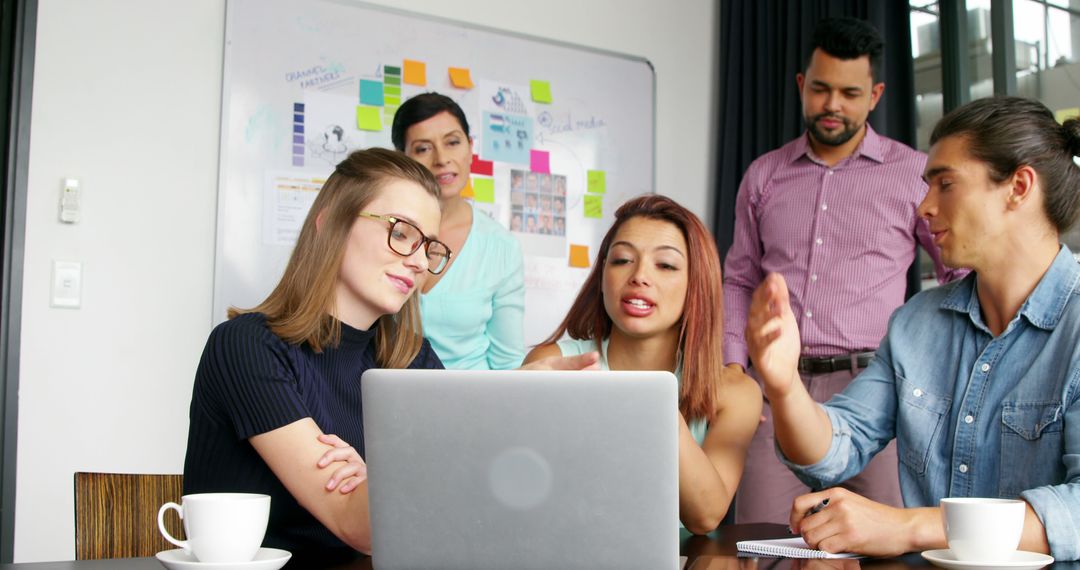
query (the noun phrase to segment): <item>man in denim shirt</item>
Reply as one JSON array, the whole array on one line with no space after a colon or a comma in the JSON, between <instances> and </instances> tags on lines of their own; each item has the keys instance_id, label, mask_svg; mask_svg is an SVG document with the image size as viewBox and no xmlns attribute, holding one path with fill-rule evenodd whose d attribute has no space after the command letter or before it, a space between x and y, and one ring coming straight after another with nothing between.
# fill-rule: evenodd
<instances>
[{"instance_id":1,"label":"man in denim shirt","mask_svg":"<svg viewBox=\"0 0 1080 570\"><path fill-rule=\"evenodd\" d=\"M1080 559L1080 267L1058 237L1074 223L1080 210L1080 169L1072 160L1080 151L1080 119L1057 124L1051 112L1038 102L1015 97L977 100L948 114L935 128L925 175L930 189L918 212L927 219L947 265L974 269L965 279L920 294L895 312L874 361L846 390L823 405L814 403L798 378L799 334L782 276L771 274L755 293L746 332L751 354L772 405L781 460L812 488L823 489L794 499L790 526L818 549L880 555L947 547L938 501L945 497L1018 497L1028 502L1021 550L1049 552L1059 560ZM854 475L893 438L897 438L904 509L891 508L832 485ZM827 499L828 508L809 510Z\"/></svg>"}]
</instances>

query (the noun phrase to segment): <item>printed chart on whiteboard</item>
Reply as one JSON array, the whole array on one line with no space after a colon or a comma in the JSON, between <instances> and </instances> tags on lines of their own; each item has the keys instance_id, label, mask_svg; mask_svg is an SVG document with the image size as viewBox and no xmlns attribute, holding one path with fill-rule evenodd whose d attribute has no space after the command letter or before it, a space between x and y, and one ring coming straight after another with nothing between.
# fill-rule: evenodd
<instances>
[{"instance_id":1,"label":"printed chart on whiteboard","mask_svg":"<svg viewBox=\"0 0 1080 570\"><path fill-rule=\"evenodd\" d=\"M526 343L533 344L547 336L561 320L596 259L600 242L618 205L633 196L654 191L654 76L650 64L642 59L346 1L228 0L214 310L215 322L223 320L228 306L252 307L265 297L280 277L310 205L334 166L353 150L375 146L391 148L390 129L396 109L414 94L435 90L454 99L465 111L473 140L472 173L465 194L482 211L512 231L525 255L526 307Z\"/></svg>"}]
</instances>

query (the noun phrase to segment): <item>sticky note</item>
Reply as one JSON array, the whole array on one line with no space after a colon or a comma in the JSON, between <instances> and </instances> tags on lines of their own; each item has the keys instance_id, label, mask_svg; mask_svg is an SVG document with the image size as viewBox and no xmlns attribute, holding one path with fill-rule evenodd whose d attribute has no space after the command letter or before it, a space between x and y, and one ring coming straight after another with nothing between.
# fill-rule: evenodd
<instances>
[{"instance_id":1,"label":"sticky note","mask_svg":"<svg viewBox=\"0 0 1080 570\"><path fill-rule=\"evenodd\" d=\"M461 191L460 196L464 198L474 198L474 191L471 178L467 180L466 187Z\"/></svg>"},{"instance_id":2,"label":"sticky note","mask_svg":"<svg viewBox=\"0 0 1080 570\"><path fill-rule=\"evenodd\" d=\"M356 110L357 126L358 129L368 131L382 131L382 118L381 120L382 109L378 107L368 106L357 106Z\"/></svg>"},{"instance_id":3,"label":"sticky note","mask_svg":"<svg viewBox=\"0 0 1080 570\"><path fill-rule=\"evenodd\" d=\"M584 195L584 208L585 212L584 214L586 218L595 218L597 219L602 218L602 196L598 195Z\"/></svg>"},{"instance_id":4,"label":"sticky note","mask_svg":"<svg viewBox=\"0 0 1080 570\"><path fill-rule=\"evenodd\" d=\"M545 103L552 103L552 98L550 84L548 81L538 80L531 80L530 84L532 100L536 102Z\"/></svg>"},{"instance_id":5,"label":"sticky note","mask_svg":"<svg viewBox=\"0 0 1080 570\"><path fill-rule=\"evenodd\" d=\"M472 183L475 201L479 203L494 203L494 180L490 178L476 178L472 180Z\"/></svg>"},{"instance_id":6,"label":"sticky note","mask_svg":"<svg viewBox=\"0 0 1080 570\"><path fill-rule=\"evenodd\" d=\"M360 103L366 105L383 106L383 85L381 81L367 80L360 80Z\"/></svg>"},{"instance_id":7,"label":"sticky note","mask_svg":"<svg viewBox=\"0 0 1080 570\"><path fill-rule=\"evenodd\" d=\"M390 96L395 95L400 96L401 92L401 88L398 84L397 86L385 85L383 89L384 95Z\"/></svg>"},{"instance_id":8,"label":"sticky note","mask_svg":"<svg viewBox=\"0 0 1080 570\"><path fill-rule=\"evenodd\" d=\"M489 176L493 176L493 161L481 160L478 156L473 154L470 172L474 174L479 174Z\"/></svg>"},{"instance_id":9,"label":"sticky note","mask_svg":"<svg viewBox=\"0 0 1080 570\"><path fill-rule=\"evenodd\" d=\"M386 76L384 79L385 84L395 86L400 86L401 82L401 76Z\"/></svg>"},{"instance_id":10,"label":"sticky note","mask_svg":"<svg viewBox=\"0 0 1080 570\"><path fill-rule=\"evenodd\" d=\"M1076 117L1080 117L1080 108L1075 107L1073 108L1068 108L1062 109L1055 111L1055 117L1058 123L1063 123L1067 120Z\"/></svg>"},{"instance_id":11,"label":"sticky note","mask_svg":"<svg viewBox=\"0 0 1080 570\"><path fill-rule=\"evenodd\" d=\"M587 191L596 194L602 194L606 193L606 176L604 171L596 170L589 170L587 173Z\"/></svg>"},{"instance_id":12,"label":"sticky note","mask_svg":"<svg viewBox=\"0 0 1080 570\"><path fill-rule=\"evenodd\" d=\"M530 150L530 170L539 173L550 173L550 156L548 151Z\"/></svg>"},{"instance_id":13,"label":"sticky note","mask_svg":"<svg viewBox=\"0 0 1080 570\"><path fill-rule=\"evenodd\" d=\"M471 79L470 69L464 68L448 67L448 69L452 85L457 88L464 89L471 89L474 85Z\"/></svg>"},{"instance_id":14,"label":"sticky note","mask_svg":"<svg viewBox=\"0 0 1080 570\"><path fill-rule=\"evenodd\" d=\"M582 245L570 244L569 265L572 267L587 268L590 266L589 253L589 247L586 245Z\"/></svg>"},{"instance_id":15,"label":"sticky note","mask_svg":"<svg viewBox=\"0 0 1080 570\"><path fill-rule=\"evenodd\" d=\"M422 86L426 86L426 63L413 60L404 60L404 83L409 84Z\"/></svg>"},{"instance_id":16,"label":"sticky note","mask_svg":"<svg viewBox=\"0 0 1080 570\"><path fill-rule=\"evenodd\" d=\"M393 106L395 107L400 105L400 96L396 96L386 95L384 98L384 104L387 106Z\"/></svg>"},{"instance_id":17,"label":"sticky note","mask_svg":"<svg viewBox=\"0 0 1080 570\"><path fill-rule=\"evenodd\" d=\"M384 74L388 75L401 76L401 68L397 66L393 66L386 65L384 68Z\"/></svg>"}]
</instances>

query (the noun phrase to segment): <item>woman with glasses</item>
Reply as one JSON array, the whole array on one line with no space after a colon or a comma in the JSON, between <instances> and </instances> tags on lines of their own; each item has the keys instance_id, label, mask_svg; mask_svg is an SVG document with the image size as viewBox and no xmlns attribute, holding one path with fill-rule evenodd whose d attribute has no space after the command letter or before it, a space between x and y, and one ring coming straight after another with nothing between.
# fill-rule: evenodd
<instances>
[{"instance_id":1,"label":"woman with glasses","mask_svg":"<svg viewBox=\"0 0 1080 570\"><path fill-rule=\"evenodd\" d=\"M594 267L565 319L551 336L527 356L526 362L558 355L574 355L600 350L600 368L614 370L671 370L679 380L679 477L680 519L688 531L701 534L714 530L725 516L741 478L747 449L760 420L763 398L757 384L745 374L724 370L721 350L722 326L721 275L715 241L698 217L669 198L658 195L647 195L628 201L615 212L615 222L602 241Z\"/></svg>"},{"instance_id":2,"label":"woman with glasses","mask_svg":"<svg viewBox=\"0 0 1080 570\"><path fill-rule=\"evenodd\" d=\"M392 140L395 147L428 168L434 175L441 190L440 201L443 214L437 235L456 253L446 271L428 280L422 289L420 305L426 335L441 360L450 369L509 369L519 366L524 355L524 282L522 257L518 243L509 231L466 201L461 194L469 182L473 152L468 123L462 110L451 98L435 93L425 93L410 98L396 112L392 128Z\"/></svg>"},{"instance_id":3,"label":"woman with glasses","mask_svg":"<svg viewBox=\"0 0 1080 570\"><path fill-rule=\"evenodd\" d=\"M211 492L247 492L271 495L270 520L263 546L284 549L312 565L370 550L360 376L368 368L443 368L439 359L422 336L416 292L447 267L454 254L436 235L440 220L439 187L429 170L400 154L383 148L355 152L337 166L313 202L281 281L262 303L251 309L230 309L229 320L212 330L196 373L190 410L190 426L184 472L184 494ZM548 362L543 367L585 367L591 363L587 358L578 361Z\"/></svg>"}]
</instances>

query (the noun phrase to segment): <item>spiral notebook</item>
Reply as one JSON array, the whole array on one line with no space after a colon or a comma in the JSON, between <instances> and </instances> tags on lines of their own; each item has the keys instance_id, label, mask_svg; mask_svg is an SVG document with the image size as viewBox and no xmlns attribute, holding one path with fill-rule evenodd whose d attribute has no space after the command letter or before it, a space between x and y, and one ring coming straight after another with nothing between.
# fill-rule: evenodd
<instances>
[{"instance_id":1,"label":"spiral notebook","mask_svg":"<svg viewBox=\"0 0 1080 570\"><path fill-rule=\"evenodd\" d=\"M802 537L797 537L778 539L741 541L737 542L737 549L741 552L768 556L792 558L815 559L856 558L860 556L852 553L831 553L820 550L812 549Z\"/></svg>"}]
</instances>

